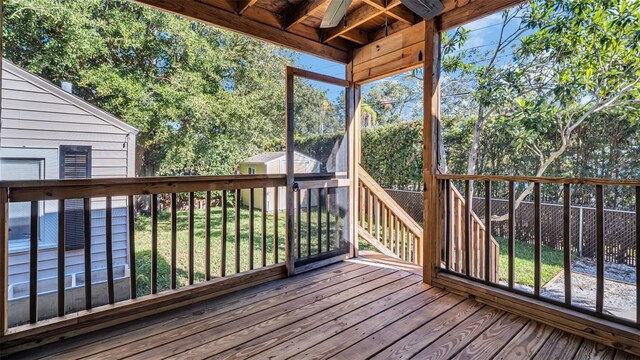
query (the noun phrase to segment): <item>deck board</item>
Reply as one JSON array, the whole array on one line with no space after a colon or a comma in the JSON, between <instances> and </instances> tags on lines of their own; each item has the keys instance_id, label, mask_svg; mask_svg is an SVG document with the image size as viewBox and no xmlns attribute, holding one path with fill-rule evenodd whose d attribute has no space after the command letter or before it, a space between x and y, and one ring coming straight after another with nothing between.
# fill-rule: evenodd
<instances>
[{"instance_id":1,"label":"deck board","mask_svg":"<svg viewBox=\"0 0 640 360\"><path fill-rule=\"evenodd\" d=\"M513 358L635 359L631 355L479 303L422 283L418 267L379 255L367 255L366 257L345 261L287 279L276 281L173 311L16 354L16 358L160 359L164 358L189 359L284 359L288 358L331 359L464 359Z\"/></svg>"}]
</instances>

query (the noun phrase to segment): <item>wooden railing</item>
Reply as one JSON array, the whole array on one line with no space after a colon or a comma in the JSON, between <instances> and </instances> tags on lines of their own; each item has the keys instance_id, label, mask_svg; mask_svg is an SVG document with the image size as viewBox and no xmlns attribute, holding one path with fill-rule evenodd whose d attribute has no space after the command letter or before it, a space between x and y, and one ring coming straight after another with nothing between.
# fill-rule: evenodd
<instances>
[{"instance_id":1,"label":"wooden railing","mask_svg":"<svg viewBox=\"0 0 640 360\"><path fill-rule=\"evenodd\" d=\"M509 301L514 308L523 304L516 299L505 300L513 293L536 300L536 308L545 303L575 311L568 322L558 320L563 312L550 307L538 312L530 302L531 312L550 324L576 330L580 335L589 337L593 334L609 339L607 331L629 336L630 331L591 321L587 318L574 315L581 312L620 324L640 329L640 277L636 281L635 288L637 295L635 300L636 314L624 317L614 315L605 307L605 252L610 245L605 243L604 200L604 188L608 186L620 191L625 187L631 187L630 196L635 196L636 219L635 228L635 259L636 273L640 273L640 263L637 259L640 252L640 180L577 179L570 178L489 176L449 175L436 175L440 189L452 189L444 192L453 198L445 200L442 244L444 248L444 257L441 272L448 276L434 278L434 283L451 288L463 289L477 296L486 296L486 301L495 305L496 299L502 299L496 305ZM593 188L595 195L596 211L595 226L597 230L595 268L593 299L585 299L594 303L575 303L572 294L572 239L571 194L573 184ZM561 273L563 279L561 297L544 294L542 268L547 259L543 259L543 247L541 227L546 219L541 216L541 184L554 184L554 195L560 188L563 214L562 250L563 266ZM480 222L479 218L474 219L470 206L472 183L483 185L485 214L484 225L488 230L492 224L492 190L501 185L507 195L508 209L505 214L508 227L507 271L504 277L493 277L495 260L491 253L497 250L488 231L484 231L484 240L479 226L471 226L478 229L477 234L466 225L473 221ZM535 209L533 218L534 226L533 256L522 253L516 254L515 224L516 212L516 184L524 184L527 191L531 190ZM533 262L533 284L530 289L517 283L516 274L516 257L532 256L523 260ZM453 181L465 182L465 199L452 186ZM492 251L482 253L476 245L483 240ZM474 293L473 282L488 286ZM464 282L455 283L448 280L462 277ZM590 324L592 333L585 333L585 324ZM487 290L493 288L508 291L504 293ZM519 269L519 273L527 270Z\"/></svg>"},{"instance_id":2,"label":"wooden railing","mask_svg":"<svg viewBox=\"0 0 640 360\"><path fill-rule=\"evenodd\" d=\"M445 266L456 272L467 273L466 268L468 266L468 275L480 278L485 278L485 274L484 259L487 254L489 257L489 262L488 275L489 281L495 282L499 280L499 261L500 249L498 243L485 228L485 224L470 207L466 206L466 201L455 186L451 185L447 200L449 215L447 219L451 233L448 240L452 242L446 247L451 250L445 254ZM467 264L466 260L465 241L467 228L469 228L469 263ZM490 240L488 253L485 241L488 235ZM470 223L470 227L466 225Z\"/></svg>"},{"instance_id":3,"label":"wooden railing","mask_svg":"<svg viewBox=\"0 0 640 360\"><path fill-rule=\"evenodd\" d=\"M359 171L359 204L358 229L359 236L369 243L378 251L384 254L422 265L423 228L405 212L401 206L360 166Z\"/></svg>"},{"instance_id":4,"label":"wooden railing","mask_svg":"<svg viewBox=\"0 0 640 360\"><path fill-rule=\"evenodd\" d=\"M286 186L286 177L282 175L240 175L232 176L25 181L19 182L0 182L0 290L0 349L19 349L56 340L65 336L65 329L76 334L145 316L280 278L285 277L285 236L284 215L279 216L279 201L278 188ZM28 260L29 278L22 298L9 300L10 261L9 234L13 205L20 203L30 209L27 216L28 241L22 251ZM72 231L64 217L71 218L67 205L72 202L82 205L80 216L75 216L75 221L82 224L80 247L74 250L67 250L66 232ZM37 266L42 260L52 264L57 276L50 277L51 287L43 294ZM148 200L150 234L139 232L140 215L136 213L135 204L141 198ZM336 227L328 196L324 196L326 206L317 214L326 216L326 228ZM311 247L308 227L306 255L333 249L318 238L318 248ZM126 261L125 271L114 276L116 251L120 262ZM78 259L81 269L69 280L69 266L78 266ZM178 217L179 203L184 203L185 215ZM74 264L65 263L73 251ZM306 210L321 204L319 199ZM273 200L273 204L267 210L267 200ZM45 232L40 228L44 223L49 229ZM140 281L145 281L144 289L140 290ZM138 246L147 249L140 254Z\"/></svg>"}]
</instances>

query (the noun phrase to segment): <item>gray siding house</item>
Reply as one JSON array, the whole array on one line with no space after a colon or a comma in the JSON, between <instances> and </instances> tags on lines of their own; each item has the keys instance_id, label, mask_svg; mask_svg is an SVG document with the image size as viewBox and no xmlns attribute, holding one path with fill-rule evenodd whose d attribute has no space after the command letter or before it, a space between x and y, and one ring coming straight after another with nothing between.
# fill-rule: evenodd
<instances>
[{"instance_id":1,"label":"gray siding house","mask_svg":"<svg viewBox=\"0 0 640 360\"><path fill-rule=\"evenodd\" d=\"M71 179L84 178L135 177L135 143L138 130L93 105L39 77L3 59L2 84L2 112L0 132L0 180ZM16 324L24 321L22 311L28 296L29 266L29 204L10 204L9 235L9 291L11 322ZM39 309L41 316L46 317L50 307L55 313L56 299L46 295L57 287L57 201L43 201L40 207L38 273ZM84 303L81 289L84 285L84 227L82 219L83 203L81 199L66 201L65 213L66 285L69 311L82 308ZM99 303L106 297L100 288L102 280L106 279L105 230L105 199L93 199L91 204L92 212L92 281L96 288L94 298ZM126 198L113 198L113 244L114 276L125 280L129 275ZM129 297L123 286L116 294L118 298Z\"/></svg>"}]
</instances>

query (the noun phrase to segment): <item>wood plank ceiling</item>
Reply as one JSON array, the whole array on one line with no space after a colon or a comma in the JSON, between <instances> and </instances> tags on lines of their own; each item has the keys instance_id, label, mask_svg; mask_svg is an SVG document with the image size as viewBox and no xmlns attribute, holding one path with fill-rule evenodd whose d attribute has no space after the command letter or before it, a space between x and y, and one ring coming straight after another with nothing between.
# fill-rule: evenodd
<instances>
[{"instance_id":1,"label":"wood plank ceiling","mask_svg":"<svg viewBox=\"0 0 640 360\"><path fill-rule=\"evenodd\" d=\"M398 0L353 0L347 12L346 20L334 28L320 29L319 26L330 0L132 0L137 2L271 42L291 49L308 53L343 63L349 62L349 52L384 37L423 21ZM438 19L438 23L449 28L512 5L523 0L443 0L445 11Z\"/></svg>"}]
</instances>

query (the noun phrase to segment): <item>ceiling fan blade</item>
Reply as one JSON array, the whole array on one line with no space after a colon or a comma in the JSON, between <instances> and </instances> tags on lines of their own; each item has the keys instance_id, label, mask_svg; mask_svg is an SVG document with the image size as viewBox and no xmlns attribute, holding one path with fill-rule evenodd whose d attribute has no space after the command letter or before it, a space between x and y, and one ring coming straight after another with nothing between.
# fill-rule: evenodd
<instances>
[{"instance_id":1,"label":"ceiling fan blade","mask_svg":"<svg viewBox=\"0 0 640 360\"><path fill-rule=\"evenodd\" d=\"M431 19L440 14L444 9L443 4L438 0L401 0L402 5L403 4L413 12L427 20Z\"/></svg>"},{"instance_id":2,"label":"ceiling fan blade","mask_svg":"<svg viewBox=\"0 0 640 360\"><path fill-rule=\"evenodd\" d=\"M332 28L337 26L345 15L349 6L353 0L331 0L331 1L324 15L321 23L320 28Z\"/></svg>"}]
</instances>

